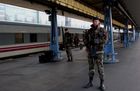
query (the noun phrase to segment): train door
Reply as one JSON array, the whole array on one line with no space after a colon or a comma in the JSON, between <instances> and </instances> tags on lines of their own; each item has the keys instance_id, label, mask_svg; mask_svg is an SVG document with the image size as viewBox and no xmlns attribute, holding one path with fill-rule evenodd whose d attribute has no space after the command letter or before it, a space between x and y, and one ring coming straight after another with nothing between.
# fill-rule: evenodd
<instances>
[{"instance_id":1,"label":"train door","mask_svg":"<svg viewBox=\"0 0 140 91\"><path fill-rule=\"evenodd\" d=\"M59 41L59 46L60 50L63 50L64 46L64 40L63 42L64 38L64 31L63 27L59 27L58 29Z\"/></svg>"},{"instance_id":2,"label":"train door","mask_svg":"<svg viewBox=\"0 0 140 91\"><path fill-rule=\"evenodd\" d=\"M50 42L50 33L47 33L47 40L48 38L47 42Z\"/></svg>"},{"instance_id":3,"label":"train door","mask_svg":"<svg viewBox=\"0 0 140 91\"><path fill-rule=\"evenodd\" d=\"M64 46L64 28L62 26L62 32L61 35L62 33L63 44Z\"/></svg>"}]
</instances>

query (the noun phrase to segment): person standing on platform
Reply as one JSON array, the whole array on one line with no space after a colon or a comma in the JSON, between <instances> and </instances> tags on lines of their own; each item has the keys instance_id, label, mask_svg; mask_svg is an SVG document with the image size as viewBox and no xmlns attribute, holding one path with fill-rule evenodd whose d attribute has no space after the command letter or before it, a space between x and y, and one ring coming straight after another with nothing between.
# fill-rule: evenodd
<instances>
[{"instance_id":1,"label":"person standing on platform","mask_svg":"<svg viewBox=\"0 0 140 91\"><path fill-rule=\"evenodd\" d=\"M104 46L107 40L107 31L103 28L100 27L100 22L99 18L95 17L94 19L93 17L93 24L92 24L90 29L87 32L85 36L85 42L86 40L85 44L87 49L88 56L89 70L89 80L88 84L85 85L84 88L88 88L93 86L93 84L92 83L95 72L95 65L97 65L99 76L100 80L100 84L99 88L101 91L105 91L104 80L104 71L103 60L104 50Z\"/></svg>"},{"instance_id":2,"label":"person standing on platform","mask_svg":"<svg viewBox=\"0 0 140 91\"><path fill-rule=\"evenodd\" d=\"M76 47L80 46L79 45L79 41L80 42L78 34L75 34L74 39L75 48Z\"/></svg>"},{"instance_id":3,"label":"person standing on platform","mask_svg":"<svg viewBox=\"0 0 140 91\"><path fill-rule=\"evenodd\" d=\"M73 60L72 52L71 49L73 40L72 35L72 33L71 35L66 27L64 37L64 43L65 47L68 60L68 62L72 62Z\"/></svg>"}]
</instances>

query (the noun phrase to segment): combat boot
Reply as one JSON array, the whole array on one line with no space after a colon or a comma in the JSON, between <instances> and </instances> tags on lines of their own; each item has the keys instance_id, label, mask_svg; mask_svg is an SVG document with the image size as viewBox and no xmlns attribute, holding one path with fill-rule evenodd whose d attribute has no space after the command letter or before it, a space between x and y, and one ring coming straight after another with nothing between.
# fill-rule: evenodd
<instances>
[{"instance_id":1,"label":"combat boot","mask_svg":"<svg viewBox=\"0 0 140 91\"><path fill-rule=\"evenodd\" d=\"M71 60L69 61L73 62L73 57L71 55Z\"/></svg>"},{"instance_id":2,"label":"combat boot","mask_svg":"<svg viewBox=\"0 0 140 91\"><path fill-rule=\"evenodd\" d=\"M83 87L85 88L89 88L93 86L92 81L93 81L93 77L89 77L89 82Z\"/></svg>"},{"instance_id":3,"label":"combat boot","mask_svg":"<svg viewBox=\"0 0 140 91\"><path fill-rule=\"evenodd\" d=\"M102 91L106 91L105 90L104 80L101 80L99 89Z\"/></svg>"},{"instance_id":4,"label":"combat boot","mask_svg":"<svg viewBox=\"0 0 140 91\"><path fill-rule=\"evenodd\" d=\"M68 58L67 62L70 62L70 58Z\"/></svg>"},{"instance_id":5,"label":"combat boot","mask_svg":"<svg viewBox=\"0 0 140 91\"><path fill-rule=\"evenodd\" d=\"M71 59L68 55L68 58L67 62L71 62Z\"/></svg>"}]
</instances>

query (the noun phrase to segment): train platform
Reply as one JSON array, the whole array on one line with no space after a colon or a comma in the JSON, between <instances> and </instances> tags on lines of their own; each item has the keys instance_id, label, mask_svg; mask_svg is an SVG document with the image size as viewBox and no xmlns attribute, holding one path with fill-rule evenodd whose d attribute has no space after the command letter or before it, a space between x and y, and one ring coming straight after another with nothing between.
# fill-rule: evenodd
<instances>
[{"instance_id":1,"label":"train platform","mask_svg":"<svg viewBox=\"0 0 140 91\"><path fill-rule=\"evenodd\" d=\"M97 89L99 84L98 80L99 80L97 76L98 76L97 71L94 80L94 86L91 88L87 89L81 88L87 83L88 79L88 64L85 50L80 50L78 48L74 49L73 48L74 62L67 62L66 59L66 55L64 51L62 54L64 56L64 60L60 62L51 63L39 64L38 58L38 54L25 57L22 58L1 60L0 63L0 91L100 91ZM117 58L121 62L114 64L105 64L105 82L107 89L106 91L139 91L140 87L139 85L140 83L140 63L139 59L140 55L140 47L139 49L140 44L140 40L136 40L138 41L136 42L128 48L119 48L116 50L118 53Z\"/></svg>"}]
</instances>

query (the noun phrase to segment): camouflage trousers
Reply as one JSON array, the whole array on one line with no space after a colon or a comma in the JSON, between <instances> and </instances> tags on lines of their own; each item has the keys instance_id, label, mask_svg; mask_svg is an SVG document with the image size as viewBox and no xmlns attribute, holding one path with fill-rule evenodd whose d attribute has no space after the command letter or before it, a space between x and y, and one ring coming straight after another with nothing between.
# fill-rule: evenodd
<instances>
[{"instance_id":1,"label":"camouflage trousers","mask_svg":"<svg viewBox=\"0 0 140 91\"><path fill-rule=\"evenodd\" d=\"M66 52L68 60L69 61L73 61L72 53L71 48L72 47L66 47Z\"/></svg>"},{"instance_id":2,"label":"camouflage trousers","mask_svg":"<svg viewBox=\"0 0 140 91\"><path fill-rule=\"evenodd\" d=\"M99 53L101 54L95 54L97 55L93 56L89 54L88 55L89 71L89 77L93 77L95 73L95 65L97 65L99 76L100 80L104 80L104 72L103 59L103 53Z\"/></svg>"}]
</instances>

